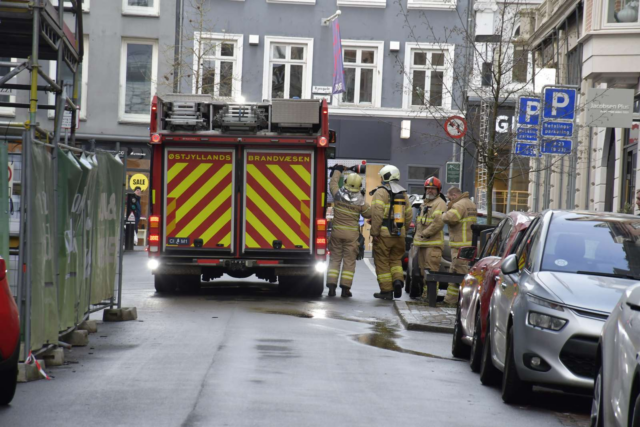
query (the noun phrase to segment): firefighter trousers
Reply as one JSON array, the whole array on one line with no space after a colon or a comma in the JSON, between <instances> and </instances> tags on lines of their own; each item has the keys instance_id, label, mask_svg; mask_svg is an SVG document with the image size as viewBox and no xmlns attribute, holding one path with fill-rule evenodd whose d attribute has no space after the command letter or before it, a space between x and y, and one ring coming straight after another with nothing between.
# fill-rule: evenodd
<instances>
[{"instance_id":1,"label":"firefighter trousers","mask_svg":"<svg viewBox=\"0 0 640 427\"><path fill-rule=\"evenodd\" d=\"M459 248L452 248L451 251L452 261L450 270L455 273L468 275L469 269L468 261L466 261L459 259ZM459 290L460 284L449 283L444 301L447 304L457 304L459 299Z\"/></svg>"},{"instance_id":2,"label":"firefighter trousers","mask_svg":"<svg viewBox=\"0 0 640 427\"><path fill-rule=\"evenodd\" d=\"M351 288L353 279L355 273L356 261L359 250L359 244L357 239L348 239L338 238L332 235L329 242L330 259L329 263L329 267L327 275L327 286L336 286L338 282L338 278L340 275L340 285Z\"/></svg>"},{"instance_id":3,"label":"firefighter trousers","mask_svg":"<svg viewBox=\"0 0 640 427\"><path fill-rule=\"evenodd\" d=\"M399 280L404 283L404 278L402 264L402 260L405 250L405 239L401 237L380 237L374 238L373 249L373 255L377 278L381 292L393 292L393 281Z\"/></svg>"}]
</instances>

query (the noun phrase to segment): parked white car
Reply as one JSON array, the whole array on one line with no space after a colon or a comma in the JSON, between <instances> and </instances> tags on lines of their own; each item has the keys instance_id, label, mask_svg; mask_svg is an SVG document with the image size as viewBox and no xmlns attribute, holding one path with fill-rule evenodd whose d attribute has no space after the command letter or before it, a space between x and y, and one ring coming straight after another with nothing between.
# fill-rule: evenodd
<instances>
[{"instance_id":1,"label":"parked white car","mask_svg":"<svg viewBox=\"0 0 640 427\"><path fill-rule=\"evenodd\" d=\"M640 284L626 290L605 324L603 328L597 355L597 374L592 405L591 426L596 427L636 427L640 426Z\"/></svg>"}]
</instances>

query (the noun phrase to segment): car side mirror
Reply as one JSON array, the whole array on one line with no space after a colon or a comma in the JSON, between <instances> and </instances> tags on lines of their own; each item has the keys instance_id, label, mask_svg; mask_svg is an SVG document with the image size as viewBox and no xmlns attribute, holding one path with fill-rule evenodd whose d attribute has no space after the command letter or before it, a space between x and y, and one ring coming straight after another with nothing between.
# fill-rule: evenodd
<instances>
[{"instance_id":1,"label":"car side mirror","mask_svg":"<svg viewBox=\"0 0 640 427\"><path fill-rule=\"evenodd\" d=\"M6 263L4 259L0 257L0 281L4 280L6 277Z\"/></svg>"},{"instance_id":2,"label":"car side mirror","mask_svg":"<svg viewBox=\"0 0 640 427\"><path fill-rule=\"evenodd\" d=\"M626 304L631 310L636 311L640 311L640 306L637 305L629 302L626 303Z\"/></svg>"},{"instance_id":3,"label":"car side mirror","mask_svg":"<svg viewBox=\"0 0 640 427\"><path fill-rule=\"evenodd\" d=\"M519 270L517 257L515 254L511 254L504 260L501 266L501 270L503 274L508 275L514 274L518 272Z\"/></svg>"},{"instance_id":4,"label":"car side mirror","mask_svg":"<svg viewBox=\"0 0 640 427\"><path fill-rule=\"evenodd\" d=\"M460 248L458 255L458 259L471 262L475 260L477 252L477 248L473 246L468 246L470 247L464 247Z\"/></svg>"}]
</instances>

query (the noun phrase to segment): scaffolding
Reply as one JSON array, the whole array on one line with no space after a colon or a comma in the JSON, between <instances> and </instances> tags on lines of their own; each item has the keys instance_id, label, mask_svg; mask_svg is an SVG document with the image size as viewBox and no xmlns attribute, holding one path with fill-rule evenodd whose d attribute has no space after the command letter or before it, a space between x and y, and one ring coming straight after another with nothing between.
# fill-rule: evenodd
<instances>
[{"instance_id":1,"label":"scaffolding","mask_svg":"<svg viewBox=\"0 0 640 427\"><path fill-rule=\"evenodd\" d=\"M478 209L487 209L487 194L488 174L486 164L483 160L478 166L477 173L476 202ZM484 147L485 151L488 144L489 136L489 129L490 117L489 104L482 100L480 107L480 147Z\"/></svg>"},{"instance_id":2,"label":"scaffolding","mask_svg":"<svg viewBox=\"0 0 640 427\"><path fill-rule=\"evenodd\" d=\"M48 0L0 0L0 54L1 58L21 58L25 61L0 61L0 66L10 68L9 72L0 78L0 90L21 91L28 93L28 102L19 102L16 96L0 103L0 107L14 108L17 116L20 109L28 110L28 118L23 121L0 122L1 133L0 143L18 142L22 144L21 154L22 160L18 268L17 297L24 334L25 350L24 358L30 350L31 319L29 314L31 297L31 277L32 265L30 245L33 231L33 212L29 202L34 187L28 182L32 179L31 150L35 144L42 144L53 150L52 160L54 171L53 177L54 201L57 200L57 153L65 110L70 112L70 123L71 145L75 145L75 135L79 81L78 76L83 56L83 21L81 0L59 0L56 7ZM38 124L38 110L54 110L54 132L45 131ZM62 67L66 64L73 77L71 84L72 93L68 96L62 76ZM51 78L42 67L41 61L56 61L57 67L56 79ZM39 103L38 94L39 90L55 94L55 104ZM8 83L28 71L30 84ZM65 22L65 12L70 12L75 18L75 29L70 29ZM54 263L57 278L57 251L54 251ZM41 79L45 84L39 84Z\"/></svg>"}]
</instances>

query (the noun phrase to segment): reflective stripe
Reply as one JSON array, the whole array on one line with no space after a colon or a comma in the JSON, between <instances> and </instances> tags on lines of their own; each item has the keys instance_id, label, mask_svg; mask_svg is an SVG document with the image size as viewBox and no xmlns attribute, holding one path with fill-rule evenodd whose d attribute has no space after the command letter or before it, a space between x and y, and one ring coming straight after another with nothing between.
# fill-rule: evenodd
<instances>
[{"instance_id":1,"label":"reflective stripe","mask_svg":"<svg viewBox=\"0 0 640 427\"><path fill-rule=\"evenodd\" d=\"M373 200L371 204L372 205L374 205L389 206L387 205L381 200Z\"/></svg>"},{"instance_id":2,"label":"reflective stripe","mask_svg":"<svg viewBox=\"0 0 640 427\"><path fill-rule=\"evenodd\" d=\"M414 246L419 246L417 247L424 246L435 246L442 245L445 243L441 240L436 240L438 241L414 241Z\"/></svg>"},{"instance_id":3,"label":"reflective stripe","mask_svg":"<svg viewBox=\"0 0 640 427\"><path fill-rule=\"evenodd\" d=\"M459 296L459 289L455 288L451 286L450 285L447 289L447 295L455 296Z\"/></svg>"},{"instance_id":4,"label":"reflective stripe","mask_svg":"<svg viewBox=\"0 0 640 427\"><path fill-rule=\"evenodd\" d=\"M355 226L346 226L337 225L333 226L333 229L340 230L353 230L358 231L359 229L359 227Z\"/></svg>"},{"instance_id":5,"label":"reflective stripe","mask_svg":"<svg viewBox=\"0 0 640 427\"><path fill-rule=\"evenodd\" d=\"M443 212L439 210L437 210L432 213L435 215L442 214Z\"/></svg>"},{"instance_id":6,"label":"reflective stripe","mask_svg":"<svg viewBox=\"0 0 640 427\"><path fill-rule=\"evenodd\" d=\"M390 274L392 273L386 273L377 276L378 280L383 280L388 279L390 280L392 275Z\"/></svg>"},{"instance_id":7,"label":"reflective stripe","mask_svg":"<svg viewBox=\"0 0 640 427\"><path fill-rule=\"evenodd\" d=\"M475 217L468 217L463 219L462 218L461 222L476 222L477 220L477 218Z\"/></svg>"},{"instance_id":8,"label":"reflective stripe","mask_svg":"<svg viewBox=\"0 0 640 427\"><path fill-rule=\"evenodd\" d=\"M467 246L471 246L472 242L470 241L464 241L460 242L450 242L450 247L455 248Z\"/></svg>"},{"instance_id":9,"label":"reflective stripe","mask_svg":"<svg viewBox=\"0 0 640 427\"><path fill-rule=\"evenodd\" d=\"M351 211L347 209L340 208L336 206L335 205L334 210L348 214L353 216L357 218L359 218L360 214L357 212Z\"/></svg>"},{"instance_id":10,"label":"reflective stripe","mask_svg":"<svg viewBox=\"0 0 640 427\"><path fill-rule=\"evenodd\" d=\"M392 267L391 270L392 273L397 272L403 272L403 268L401 267L399 267L395 266L397 267Z\"/></svg>"},{"instance_id":11,"label":"reflective stripe","mask_svg":"<svg viewBox=\"0 0 640 427\"><path fill-rule=\"evenodd\" d=\"M449 209L449 212L453 212L457 216L460 221L462 218L459 212L455 209L451 209L450 211Z\"/></svg>"}]
</instances>

